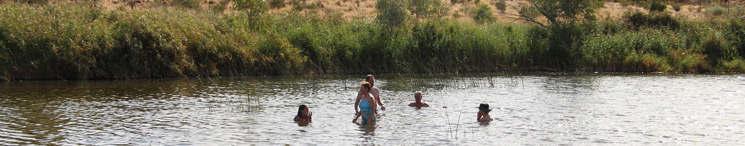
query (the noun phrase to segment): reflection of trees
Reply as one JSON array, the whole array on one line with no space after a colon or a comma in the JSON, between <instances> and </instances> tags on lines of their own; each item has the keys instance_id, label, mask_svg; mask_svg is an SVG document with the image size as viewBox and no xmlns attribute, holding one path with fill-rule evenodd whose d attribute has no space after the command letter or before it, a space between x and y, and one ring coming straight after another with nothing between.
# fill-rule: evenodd
<instances>
[{"instance_id":1,"label":"reflection of trees","mask_svg":"<svg viewBox=\"0 0 745 146\"><path fill-rule=\"evenodd\" d=\"M134 107L125 105L115 105L121 101L127 101L157 98L168 98L167 94L177 93L179 88L177 80L133 80L131 81L47 81L16 83L8 83L0 86L0 110L3 111L0 121L7 124L1 124L0 130L19 133L9 134L10 138L26 142L21 143L26 143L47 145L56 144L70 136L75 135L75 130L91 130L91 126L100 126L107 123L101 123L93 119L100 119L104 121L118 121L105 116L113 113L101 113L102 108L119 108L123 110L152 110L145 106ZM99 125L84 125L87 124L97 124Z\"/></svg>"},{"instance_id":2,"label":"reflection of trees","mask_svg":"<svg viewBox=\"0 0 745 146\"><path fill-rule=\"evenodd\" d=\"M64 136L60 135L60 132L69 120L56 113L57 107L48 105L53 103L49 103L42 99L46 96L42 96L41 98L23 99L14 99L4 100L0 105L3 112L0 121L3 121L0 127L3 131L11 133L1 137L24 141L23 143L49 145L56 141L64 139ZM2 98L8 98L10 97L4 96Z\"/></svg>"}]
</instances>

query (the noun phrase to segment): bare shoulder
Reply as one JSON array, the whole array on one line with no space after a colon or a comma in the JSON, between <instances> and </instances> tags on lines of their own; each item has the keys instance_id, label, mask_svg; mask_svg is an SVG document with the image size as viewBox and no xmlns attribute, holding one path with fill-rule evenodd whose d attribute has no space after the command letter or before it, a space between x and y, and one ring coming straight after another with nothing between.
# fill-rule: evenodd
<instances>
[{"instance_id":1,"label":"bare shoulder","mask_svg":"<svg viewBox=\"0 0 745 146\"><path fill-rule=\"evenodd\" d=\"M379 94L380 90L376 87L373 87L370 92L373 94Z\"/></svg>"}]
</instances>

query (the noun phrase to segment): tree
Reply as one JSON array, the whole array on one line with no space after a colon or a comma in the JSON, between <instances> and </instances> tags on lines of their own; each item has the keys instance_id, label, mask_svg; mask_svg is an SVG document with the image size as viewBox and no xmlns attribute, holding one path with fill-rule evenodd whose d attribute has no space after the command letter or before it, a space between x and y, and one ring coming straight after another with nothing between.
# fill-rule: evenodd
<instances>
[{"instance_id":1,"label":"tree","mask_svg":"<svg viewBox=\"0 0 745 146\"><path fill-rule=\"evenodd\" d=\"M602 1L598 0L527 0L531 5L540 12L540 15L544 16L549 24L565 22L574 22L584 20L594 20L595 18L594 14L596 9L602 6ZM519 19L533 23L546 27L548 25L543 23L536 20L535 17L530 17L523 13L519 13Z\"/></svg>"},{"instance_id":2,"label":"tree","mask_svg":"<svg viewBox=\"0 0 745 146\"><path fill-rule=\"evenodd\" d=\"M532 42L528 44L532 60L535 65L545 67L553 70L557 69L562 70L568 69L577 65L571 65L579 63L577 49L582 46L586 37L591 31L592 23L595 19L595 9L599 8L603 3L599 0L527 0L532 6L520 11L518 18L519 19L540 25L541 26L532 28L529 32L529 38ZM541 16L546 17L546 22L540 22L534 18ZM537 16L530 16L530 13L535 13L536 10L540 14Z\"/></svg>"},{"instance_id":3,"label":"tree","mask_svg":"<svg viewBox=\"0 0 745 146\"><path fill-rule=\"evenodd\" d=\"M415 15L416 19L426 18L431 17L438 18L447 11L444 7L444 5L441 0L409 0L408 9L411 13Z\"/></svg>"},{"instance_id":4,"label":"tree","mask_svg":"<svg viewBox=\"0 0 745 146\"><path fill-rule=\"evenodd\" d=\"M393 29L404 25L408 17L406 10L406 2L401 0L378 0L376 4L377 14L376 20L383 26L384 30L388 31L392 31Z\"/></svg>"},{"instance_id":5,"label":"tree","mask_svg":"<svg viewBox=\"0 0 745 146\"><path fill-rule=\"evenodd\" d=\"M495 5L497 9L501 11L501 13L504 13L506 9L506 4L503 0L501 0L497 2L496 1Z\"/></svg>"},{"instance_id":6,"label":"tree","mask_svg":"<svg viewBox=\"0 0 745 146\"><path fill-rule=\"evenodd\" d=\"M492 14L491 8L486 4L481 3L478 8L473 18L475 22L480 23L478 24L490 23L494 21L495 21L495 17Z\"/></svg>"},{"instance_id":7,"label":"tree","mask_svg":"<svg viewBox=\"0 0 745 146\"><path fill-rule=\"evenodd\" d=\"M268 5L265 1L261 0L235 0L234 4L234 8L239 11L241 11L247 9L248 9L248 12L252 15L260 15L268 11Z\"/></svg>"},{"instance_id":8,"label":"tree","mask_svg":"<svg viewBox=\"0 0 745 146\"><path fill-rule=\"evenodd\" d=\"M247 14L249 27L252 29L255 29L262 25L261 19L262 15L268 11L268 5L265 1L261 0L235 0L234 5L235 10L242 11L248 9L247 13L245 13L246 16Z\"/></svg>"}]
</instances>

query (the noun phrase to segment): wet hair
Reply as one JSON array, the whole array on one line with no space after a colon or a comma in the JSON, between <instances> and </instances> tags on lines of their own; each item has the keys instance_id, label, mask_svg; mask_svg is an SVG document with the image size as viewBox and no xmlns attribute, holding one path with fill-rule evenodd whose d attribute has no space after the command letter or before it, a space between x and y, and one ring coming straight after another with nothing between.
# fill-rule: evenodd
<instances>
[{"instance_id":1,"label":"wet hair","mask_svg":"<svg viewBox=\"0 0 745 146\"><path fill-rule=\"evenodd\" d=\"M375 77L371 74L368 74L366 77L365 81L369 81L368 82Z\"/></svg>"},{"instance_id":2,"label":"wet hair","mask_svg":"<svg viewBox=\"0 0 745 146\"><path fill-rule=\"evenodd\" d=\"M364 87L367 88L367 92L370 92L371 88L371 86L369 82L365 81L364 81L360 84Z\"/></svg>"},{"instance_id":3,"label":"wet hair","mask_svg":"<svg viewBox=\"0 0 745 146\"><path fill-rule=\"evenodd\" d=\"M303 117L301 115L301 111L307 108L307 106L305 105L300 105L298 109L297 115L295 116L299 117Z\"/></svg>"}]
</instances>

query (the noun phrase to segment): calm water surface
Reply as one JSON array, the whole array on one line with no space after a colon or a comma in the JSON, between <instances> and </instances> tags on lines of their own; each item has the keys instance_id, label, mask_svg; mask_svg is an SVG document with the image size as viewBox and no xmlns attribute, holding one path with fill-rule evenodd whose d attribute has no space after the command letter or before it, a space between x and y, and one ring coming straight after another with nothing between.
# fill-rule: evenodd
<instances>
[{"instance_id":1,"label":"calm water surface","mask_svg":"<svg viewBox=\"0 0 745 146\"><path fill-rule=\"evenodd\" d=\"M352 122L354 97L364 76L308 77L267 77L135 80L123 81L29 81L0 84L0 145L109 145L113 144L156 145L237 145L254 144L261 145L296 144L343 145L366 144L391 145L462 145L475 144L498 145L653 145L663 144L684 145L745 145L745 139L745 108L745 79L742 74L721 75L532 75L402 76L388 75L378 76L376 84L382 91L381 95L387 107L377 123L360 125ZM292 121L299 104L308 104L313 114L313 124L300 125ZM486 124L475 122L479 103L489 103L494 110L489 114L499 120ZM413 91L424 91L424 100L433 107L418 109L405 106L413 100Z\"/></svg>"}]
</instances>

